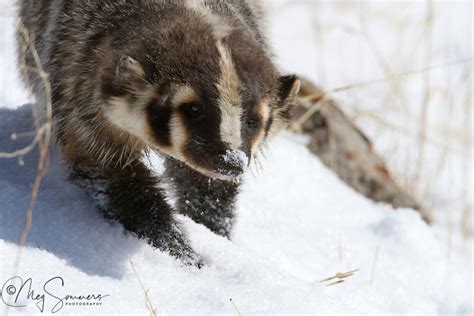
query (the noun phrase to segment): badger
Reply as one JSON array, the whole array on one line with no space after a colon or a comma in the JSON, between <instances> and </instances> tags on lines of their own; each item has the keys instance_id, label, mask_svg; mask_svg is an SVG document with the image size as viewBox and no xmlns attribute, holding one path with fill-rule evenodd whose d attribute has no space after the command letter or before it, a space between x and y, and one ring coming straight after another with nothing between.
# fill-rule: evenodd
<instances>
[{"instance_id":1,"label":"badger","mask_svg":"<svg viewBox=\"0 0 474 316\"><path fill-rule=\"evenodd\" d=\"M257 0L195 0L19 0L18 50L23 80L41 106L48 101L44 83L37 70L37 54L51 86L53 130L71 181L85 190L107 218L119 222L130 233L190 265L202 265L202 258L193 250L174 214L180 213L207 227L214 233L229 238L234 221L236 198L242 181L237 181L263 146L289 122L300 83L296 75L284 75L275 64L262 29L263 12ZM149 152L157 152L164 157L165 172L159 176L145 163ZM163 182L170 183L175 202L172 207L163 188Z\"/></svg>"}]
</instances>

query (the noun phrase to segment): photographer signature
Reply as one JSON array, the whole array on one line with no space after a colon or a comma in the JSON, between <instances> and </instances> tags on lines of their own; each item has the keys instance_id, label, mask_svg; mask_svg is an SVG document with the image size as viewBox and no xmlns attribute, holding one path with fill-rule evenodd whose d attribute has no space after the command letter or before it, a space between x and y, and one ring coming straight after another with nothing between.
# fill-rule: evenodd
<instances>
[{"instance_id":1,"label":"photographer signature","mask_svg":"<svg viewBox=\"0 0 474 316\"><path fill-rule=\"evenodd\" d=\"M101 305L101 301L110 295L99 294L67 295L61 298L57 293L58 287L64 287L65 283L63 278L58 276L52 278L45 282L42 287L42 291L35 291L33 288L33 282L32 277L24 280L19 276L14 276L6 281L2 286L0 294L1 299L6 306L19 308L26 307L28 301L34 302L42 314L46 306L53 305L51 309L51 313L59 312L65 305Z\"/></svg>"}]
</instances>

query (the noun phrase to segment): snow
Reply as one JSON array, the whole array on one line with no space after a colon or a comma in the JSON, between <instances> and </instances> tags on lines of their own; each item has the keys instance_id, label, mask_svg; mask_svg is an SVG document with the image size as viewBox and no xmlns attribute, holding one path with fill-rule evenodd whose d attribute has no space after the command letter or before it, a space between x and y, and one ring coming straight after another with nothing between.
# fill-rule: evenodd
<instances>
[{"instance_id":1,"label":"snow","mask_svg":"<svg viewBox=\"0 0 474 316\"><path fill-rule=\"evenodd\" d=\"M270 37L278 62L285 71L298 73L320 85L327 91L337 88L355 85L357 87L330 94L372 141L375 150L383 156L391 172L425 204L437 222L446 225L462 225L464 209L471 209L474 204L472 144L474 129L472 125L473 19L473 1L302 1L266 0L270 7ZM424 101L428 91L426 122L427 126L423 161L419 166L419 138L422 107ZM428 11L431 6L431 40L426 22ZM380 79L376 84L359 84ZM414 72L408 76L397 76L407 72ZM427 46L431 46L431 54L427 54ZM474 226L471 221L471 232Z\"/></svg>"},{"instance_id":2,"label":"snow","mask_svg":"<svg viewBox=\"0 0 474 316\"><path fill-rule=\"evenodd\" d=\"M201 269L185 267L171 257L124 233L120 226L106 221L88 199L85 193L65 180L66 174L60 163L60 154L52 147L51 167L42 184L29 237L18 267L14 265L18 252L17 244L22 229L38 155L36 151L23 157L23 166L15 159L0 159L0 287L3 295L0 301L0 315L31 314L39 312L36 302L22 298L18 301L27 307L8 308L3 302L12 299L7 290L20 289L17 282L5 284L12 277L32 278L32 288L36 294L44 294L45 314L49 314L58 300L44 292L43 285L50 279L57 276L64 278L64 287L54 280L48 288L55 296L99 294L106 295L99 306L64 306L59 313L94 314L147 314L144 293L130 263L134 265L158 314L184 314L191 315L226 314L237 315L230 297L243 315L258 314L337 313L404 314L448 314L469 315L473 313L473 283L472 244L447 235L440 228L427 226L417 213L409 209L393 210L390 206L372 202L350 189L305 148L306 138L284 133L269 147L262 169L245 174L237 209L237 222L231 241L211 233L207 228L179 215L195 250L205 259L205 265ZM0 95L0 151L12 151L32 141L30 137L20 136L12 141L10 134L32 131L31 112L28 105L17 107L28 100L28 96L20 87L11 62L13 54L12 44L13 18L0 15L0 23L6 27L0 38L0 64L2 71L0 82L8 83ZM359 269L342 283L330 286L320 280L355 269ZM289 10L281 14L295 14L294 24L310 23L303 18L307 12L296 6L297 14ZM161 158L152 156L151 165L162 171ZM301 33L302 41L309 40Z\"/></svg>"},{"instance_id":3,"label":"snow","mask_svg":"<svg viewBox=\"0 0 474 316\"><path fill-rule=\"evenodd\" d=\"M9 0L0 0L0 23L1 27L0 36L0 69L2 73L0 76L0 101L1 106L17 106L25 103L29 100L28 96L20 82L18 71L16 66L15 47L13 44L13 38L15 30L15 21L12 8Z\"/></svg>"},{"instance_id":4,"label":"snow","mask_svg":"<svg viewBox=\"0 0 474 316\"><path fill-rule=\"evenodd\" d=\"M237 166L244 166L248 165L249 160L246 154L241 150L227 150L224 156L224 161L227 163L233 164Z\"/></svg>"},{"instance_id":5,"label":"snow","mask_svg":"<svg viewBox=\"0 0 474 316\"><path fill-rule=\"evenodd\" d=\"M187 231L194 247L205 259L206 265L201 269L185 267L167 255L154 250L144 242L124 234L121 227L108 223L94 208L82 191L66 181L57 153L53 150L51 168L42 185L27 246L23 253L18 272L13 265L18 249L16 245L21 232L35 166L35 154L26 155L23 168L14 160L3 160L0 166L0 237L1 267L0 280L4 282L15 275L33 279L33 288L40 292L44 282L56 276L64 277L65 287L54 286L54 290L59 296L98 293L111 296L102 299L103 306L85 307L64 306L64 312L86 312L105 313L112 312L145 313L144 295L128 261L133 262L149 293L150 299L160 314L235 314L229 298L233 299L244 314L273 313L349 312L354 313L468 313L472 312L472 258L461 256L462 249L457 249L449 256L447 243L437 238L433 229L426 225L413 210L393 210L388 206L371 202L348 188L303 146L305 139L288 133L277 140L268 153L264 170L257 176L246 175L243 191L238 204L238 221L231 241L215 235L204 227L183 216L179 216ZM27 137L13 141L8 137L13 131L22 132L31 130L30 107L24 106L15 110L0 109L1 149L11 150L27 143ZM318 280L354 269L360 270L340 284L329 287ZM45 296L45 307L48 312L57 301L53 297ZM35 312L37 307L32 303L16 311Z\"/></svg>"}]
</instances>

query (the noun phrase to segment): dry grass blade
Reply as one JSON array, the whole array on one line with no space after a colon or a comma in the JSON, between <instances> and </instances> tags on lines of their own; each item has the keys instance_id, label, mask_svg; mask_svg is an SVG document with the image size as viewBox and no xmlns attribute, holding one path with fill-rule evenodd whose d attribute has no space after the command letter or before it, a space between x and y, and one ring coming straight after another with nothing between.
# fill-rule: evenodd
<instances>
[{"instance_id":1,"label":"dry grass blade","mask_svg":"<svg viewBox=\"0 0 474 316\"><path fill-rule=\"evenodd\" d=\"M463 194L464 206L461 219L461 229L465 243L467 242L474 231L473 216L473 212L472 197L472 167L471 163L473 160L473 151L471 147L473 145L472 132L472 119L473 115L472 96L472 72L466 80L467 82L465 94L464 109L465 114L464 119L464 129L465 133L464 137L466 145L464 148L465 151L463 157L462 170L465 174L464 179L464 187Z\"/></svg>"},{"instance_id":2,"label":"dry grass blade","mask_svg":"<svg viewBox=\"0 0 474 316\"><path fill-rule=\"evenodd\" d=\"M393 77L394 75L392 71L388 62L384 58L376 43L372 40L369 34L368 29L367 22L363 14L359 14L360 18L360 23L361 33L367 44L377 63L387 78ZM392 95L399 100L399 104L406 112L409 103L405 96L401 92L401 86L399 80L391 80L388 82L392 91Z\"/></svg>"},{"instance_id":3,"label":"dry grass blade","mask_svg":"<svg viewBox=\"0 0 474 316\"><path fill-rule=\"evenodd\" d=\"M325 93L323 92L299 98L300 102L304 103L308 102L312 104L303 115L293 122L291 123L290 128L291 130L295 132L300 132L301 130L301 126L322 106L321 102L325 95Z\"/></svg>"},{"instance_id":4,"label":"dry grass blade","mask_svg":"<svg viewBox=\"0 0 474 316\"><path fill-rule=\"evenodd\" d=\"M415 164L414 175L412 183L417 187L419 187L425 155L425 149L428 119L428 108L431 98L431 91L430 87L431 85L430 72L425 72L424 74L422 91L424 91L421 112L421 119L418 140L418 152ZM428 63L431 63L432 57L432 40L433 10L431 1L427 1L426 15L425 20L425 33L427 42L426 49L426 59Z\"/></svg>"},{"instance_id":5,"label":"dry grass blade","mask_svg":"<svg viewBox=\"0 0 474 316\"><path fill-rule=\"evenodd\" d=\"M354 269L349 271L340 273L340 272L330 277L320 280L320 283L323 283L335 280L336 281L326 284L326 286L331 286L337 284L343 283L345 279L352 276L357 272L360 270L358 269Z\"/></svg>"},{"instance_id":6,"label":"dry grass blade","mask_svg":"<svg viewBox=\"0 0 474 316\"><path fill-rule=\"evenodd\" d=\"M130 264L137 279L144 293L145 301L146 306L150 314L150 316L155 316L156 314L156 309L154 308L148 295L149 290L146 289L131 259L129 259Z\"/></svg>"},{"instance_id":7,"label":"dry grass blade","mask_svg":"<svg viewBox=\"0 0 474 316\"><path fill-rule=\"evenodd\" d=\"M372 267L372 269L370 283L373 283L374 280L376 267L378 259L380 247L380 245L377 245L376 250Z\"/></svg>"},{"instance_id":8,"label":"dry grass blade","mask_svg":"<svg viewBox=\"0 0 474 316\"><path fill-rule=\"evenodd\" d=\"M355 269L344 273L337 273L336 276L337 278L341 279L349 277L353 275L354 275L355 272L359 271L359 269Z\"/></svg>"},{"instance_id":9,"label":"dry grass blade","mask_svg":"<svg viewBox=\"0 0 474 316\"><path fill-rule=\"evenodd\" d=\"M375 84L382 83L389 81L398 80L402 79L404 77L423 73L438 69L456 65L460 65L465 64L472 63L472 58L469 59L461 60L442 64L429 66L421 69L404 72L383 78L377 79L346 85L331 89L325 92L305 97L306 98L300 98L300 102L306 103L308 102L312 104L302 116L297 120L290 125L290 129L297 132L301 130L301 126L322 106L321 103L323 97L328 95L334 93L351 90L356 88L363 87Z\"/></svg>"},{"instance_id":10,"label":"dry grass blade","mask_svg":"<svg viewBox=\"0 0 474 316\"><path fill-rule=\"evenodd\" d=\"M445 63L434 65L429 66L419 69L403 72L394 75L389 77L381 78L352 84L339 87L329 90L329 92L337 92L349 90L356 88L361 87L369 86L374 84L383 83L392 80L398 80L404 77L425 73L425 72L434 70L441 69L452 66L460 65L471 64L474 58L467 58L469 59L464 59Z\"/></svg>"},{"instance_id":11,"label":"dry grass blade","mask_svg":"<svg viewBox=\"0 0 474 316\"><path fill-rule=\"evenodd\" d=\"M232 298L229 299L231 303L235 309L236 311L239 316L243 316L242 315L239 309L235 303L234 302Z\"/></svg>"},{"instance_id":12,"label":"dry grass blade","mask_svg":"<svg viewBox=\"0 0 474 316\"><path fill-rule=\"evenodd\" d=\"M339 284L344 283L344 280L338 280L336 281L335 281L326 285L328 287Z\"/></svg>"},{"instance_id":13,"label":"dry grass blade","mask_svg":"<svg viewBox=\"0 0 474 316\"><path fill-rule=\"evenodd\" d=\"M399 124L393 123L380 115L374 113L358 111L355 111L356 115L354 119L355 121L366 118L370 119L376 122L380 125L387 130L395 131L408 136L412 136L413 132L409 129ZM425 136L425 141L434 145L438 147L447 149L451 152L462 153L464 148L468 149L474 145L468 143L462 139L450 138L448 141L439 137L431 137Z\"/></svg>"}]
</instances>

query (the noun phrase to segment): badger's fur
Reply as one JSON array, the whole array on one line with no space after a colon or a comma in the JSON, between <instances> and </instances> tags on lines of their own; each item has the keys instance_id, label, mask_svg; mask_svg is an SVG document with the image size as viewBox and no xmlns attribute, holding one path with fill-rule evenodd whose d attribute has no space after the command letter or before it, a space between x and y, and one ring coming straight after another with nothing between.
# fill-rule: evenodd
<instances>
[{"instance_id":1,"label":"badger's fur","mask_svg":"<svg viewBox=\"0 0 474 316\"><path fill-rule=\"evenodd\" d=\"M19 4L20 28L26 29L40 57L52 87L54 129L73 181L88 190L108 217L118 220L126 229L147 240L154 246L190 263L199 261L173 217L173 212L159 183L159 179L141 161L147 151L156 150L166 156L166 177L172 181L177 197L176 210L205 225L218 234L229 237L238 185L236 179L252 159L262 143L285 126L289 119L291 107L299 87L299 80L294 76L282 76L272 62L270 53L261 30L261 10L256 0L201 1L127 0L21 0ZM38 75L30 47L19 31L19 63L29 67L22 67L24 80L41 104L46 102L44 87Z\"/></svg>"}]
</instances>

